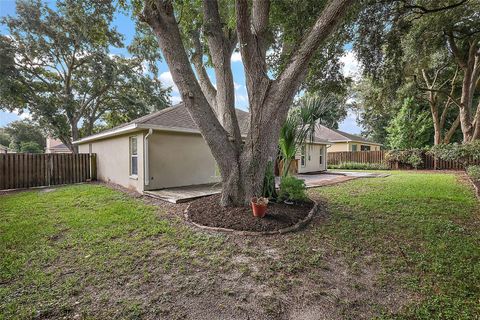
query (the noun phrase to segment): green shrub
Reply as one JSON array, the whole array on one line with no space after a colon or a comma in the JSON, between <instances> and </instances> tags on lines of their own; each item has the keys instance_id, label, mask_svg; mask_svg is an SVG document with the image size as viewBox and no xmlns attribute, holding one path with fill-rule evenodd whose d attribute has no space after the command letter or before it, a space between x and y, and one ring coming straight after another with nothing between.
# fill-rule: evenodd
<instances>
[{"instance_id":1,"label":"green shrub","mask_svg":"<svg viewBox=\"0 0 480 320\"><path fill-rule=\"evenodd\" d=\"M456 143L448 144L443 144L434 146L430 149L429 153L439 159L447 161L457 161L461 163L465 166L468 166L471 162L471 160L480 160L480 140L475 141L467 144L460 144Z\"/></svg>"},{"instance_id":2,"label":"green shrub","mask_svg":"<svg viewBox=\"0 0 480 320\"><path fill-rule=\"evenodd\" d=\"M304 181L299 179L292 176L288 176L283 178L282 179L280 185L279 198L283 200L296 201L304 201L308 199L306 192L306 186Z\"/></svg>"},{"instance_id":3,"label":"green shrub","mask_svg":"<svg viewBox=\"0 0 480 320\"><path fill-rule=\"evenodd\" d=\"M423 155L424 151L420 149L411 149L407 150L392 150L388 151L385 155L385 161L391 164L395 164L409 165L416 169L418 169L423 163Z\"/></svg>"},{"instance_id":4,"label":"green shrub","mask_svg":"<svg viewBox=\"0 0 480 320\"><path fill-rule=\"evenodd\" d=\"M36 142L30 141L26 142L21 142L19 152L24 153L43 153L44 151L42 147Z\"/></svg>"},{"instance_id":5,"label":"green shrub","mask_svg":"<svg viewBox=\"0 0 480 320\"><path fill-rule=\"evenodd\" d=\"M466 171L469 176L474 180L480 181L480 166L478 165L472 165L468 167L467 167Z\"/></svg>"},{"instance_id":6,"label":"green shrub","mask_svg":"<svg viewBox=\"0 0 480 320\"><path fill-rule=\"evenodd\" d=\"M346 169L367 170L388 170L390 169L388 165L384 163L370 163L348 162L344 162L337 165L328 165L329 170L330 169Z\"/></svg>"}]
</instances>

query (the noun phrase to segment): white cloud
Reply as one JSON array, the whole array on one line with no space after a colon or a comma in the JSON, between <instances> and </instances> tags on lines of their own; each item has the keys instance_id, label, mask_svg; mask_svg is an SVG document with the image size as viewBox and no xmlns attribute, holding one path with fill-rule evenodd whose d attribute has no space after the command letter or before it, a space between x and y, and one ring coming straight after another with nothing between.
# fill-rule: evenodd
<instances>
[{"instance_id":1,"label":"white cloud","mask_svg":"<svg viewBox=\"0 0 480 320\"><path fill-rule=\"evenodd\" d=\"M340 58L340 62L344 64L343 65L342 72L345 77L350 77L354 79L354 80L358 80L361 76L360 71L361 73L361 66L353 51L348 51Z\"/></svg>"},{"instance_id":2,"label":"white cloud","mask_svg":"<svg viewBox=\"0 0 480 320\"><path fill-rule=\"evenodd\" d=\"M242 58L240 52L234 52L231 57L231 61L234 62L241 62L242 60Z\"/></svg>"},{"instance_id":3,"label":"white cloud","mask_svg":"<svg viewBox=\"0 0 480 320\"><path fill-rule=\"evenodd\" d=\"M172 105L174 105L181 102L182 101L181 97L177 95L173 95L171 98Z\"/></svg>"},{"instance_id":4,"label":"white cloud","mask_svg":"<svg viewBox=\"0 0 480 320\"><path fill-rule=\"evenodd\" d=\"M31 121L32 117L31 114L29 112L25 110L22 112L21 113L18 109L14 109L14 113L16 113L20 119L24 120L25 119L30 119Z\"/></svg>"},{"instance_id":5,"label":"white cloud","mask_svg":"<svg viewBox=\"0 0 480 320\"><path fill-rule=\"evenodd\" d=\"M179 93L178 87L175 84L172 77L171 73L168 71L169 72L165 72L161 73L159 78L162 83L167 87L172 87L172 93Z\"/></svg>"},{"instance_id":6,"label":"white cloud","mask_svg":"<svg viewBox=\"0 0 480 320\"><path fill-rule=\"evenodd\" d=\"M360 134L362 129L361 128L357 122L357 115L354 111L350 110L349 110L347 114L347 116L339 125L339 129L346 132L353 134Z\"/></svg>"},{"instance_id":7,"label":"white cloud","mask_svg":"<svg viewBox=\"0 0 480 320\"><path fill-rule=\"evenodd\" d=\"M235 90L238 90L243 86L239 84L235 82L234 82L234 86Z\"/></svg>"},{"instance_id":8,"label":"white cloud","mask_svg":"<svg viewBox=\"0 0 480 320\"><path fill-rule=\"evenodd\" d=\"M242 94L236 93L235 95L235 99L237 102L238 103L244 102L248 102L248 98L247 96Z\"/></svg>"}]
</instances>

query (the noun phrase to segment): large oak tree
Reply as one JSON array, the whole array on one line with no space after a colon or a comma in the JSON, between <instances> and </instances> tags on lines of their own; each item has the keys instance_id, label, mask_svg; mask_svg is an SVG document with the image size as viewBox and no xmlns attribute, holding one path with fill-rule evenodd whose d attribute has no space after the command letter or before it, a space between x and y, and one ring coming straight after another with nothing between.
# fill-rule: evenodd
<instances>
[{"instance_id":1,"label":"large oak tree","mask_svg":"<svg viewBox=\"0 0 480 320\"><path fill-rule=\"evenodd\" d=\"M122 36L112 24L117 8L111 1L75 1L69 0L57 1L54 8L39 1L17 1L17 16L8 16L1 19L0 23L4 24L9 34L0 35L0 108L12 111L26 111L53 135L58 138L75 153L77 147L71 142L80 138L81 134L88 135L92 133L96 124L102 119L113 125L147 114L152 111L169 105L168 90L164 89L154 73L146 74L143 56L134 54L128 57L110 54L111 48L125 49ZM132 42L132 51L141 52L142 44ZM152 53L150 59L159 59L159 54Z\"/></svg>"},{"instance_id":2,"label":"large oak tree","mask_svg":"<svg viewBox=\"0 0 480 320\"><path fill-rule=\"evenodd\" d=\"M416 76L420 90L427 92L425 96L428 100L435 129L435 143L445 143L450 141L459 123L465 143L480 138L480 22L478 15L480 8L480 2L472 0L405 0L387 1L373 0L361 15L359 26L359 35L355 47L365 67L365 72L379 82L388 83L390 94L394 93L406 78L412 79ZM448 126L446 123L447 113L451 113L452 107L457 109L458 114ZM442 56L441 63L436 61L436 56Z\"/></svg>"},{"instance_id":3,"label":"large oak tree","mask_svg":"<svg viewBox=\"0 0 480 320\"><path fill-rule=\"evenodd\" d=\"M178 87L184 104L197 125L210 148L220 170L223 186L221 205L244 205L253 196L260 194L267 162L276 156L280 128L284 122L295 95L307 75L310 63L319 48L336 30L353 4L354 0L317 1L318 14L311 25L303 31L303 35L294 41L286 42L282 49L282 66L272 79L267 60L267 51L272 46L270 22L272 8L275 4L267 0L251 2L247 0L226 1L204 0L202 4L201 19L196 27L188 32L178 26L182 19L189 19L188 1L147 0L142 3L141 19L152 28L174 81ZM245 73L250 115L250 128L247 137L241 137L235 111L234 86L230 55L238 48L241 54ZM209 80L204 63L204 52L208 50L209 62L215 72L216 86Z\"/></svg>"}]
</instances>

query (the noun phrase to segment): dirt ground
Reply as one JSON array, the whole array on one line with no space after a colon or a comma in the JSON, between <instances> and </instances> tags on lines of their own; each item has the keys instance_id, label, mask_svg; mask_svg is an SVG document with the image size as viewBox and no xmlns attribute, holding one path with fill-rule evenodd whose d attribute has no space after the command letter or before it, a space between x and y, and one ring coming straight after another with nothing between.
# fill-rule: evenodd
<instances>
[{"instance_id":1,"label":"dirt ground","mask_svg":"<svg viewBox=\"0 0 480 320\"><path fill-rule=\"evenodd\" d=\"M161 306L160 314L154 317L144 314L145 318L186 319L283 319L309 320L332 319L369 319L384 313L395 313L405 305L417 299L399 287L395 287L382 281L384 275L372 256L359 256L347 261L344 253L324 238L320 247L316 238L316 228L328 222L328 214L323 213L314 218L309 226L297 233L271 236L244 236L210 233L214 236L225 237L225 244L234 248L229 254L229 262L224 271L198 268L189 272L172 272L165 274L155 266L155 256L151 257L152 261L149 272L161 275L152 282L141 285L136 291L143 292L146 302L153 306ZM171 204L153 199L143 198L147 203L154 204L166 210L173 219L181 218L183 212L188 204ZM308 252L308 263L297 257L305 250L315 252ZM318 259L318 265L312 259ZM159 250L158 257L162 256Z\"/></svg>"},{"instance_id":2,"label":"dirt ground","mask_svg":"<svg viewBox=\"0 0 480 320\"><path fill-rule=\"evenodd\" d=\"M255 232L272 231L283 229L289 227L306 218L313 207L314 203L310 201L306 202L299 202L295 204L289 205L282 202L277 203L271 202L268 205L265 218L258 218L253 216L251 207L224 207L220 206L220 195L212 195L214 196L205 197L191 201L187 210L190 218L194 222L202 226L217 227L243 231L251 231Z\"/></svg>"}]
</instances>

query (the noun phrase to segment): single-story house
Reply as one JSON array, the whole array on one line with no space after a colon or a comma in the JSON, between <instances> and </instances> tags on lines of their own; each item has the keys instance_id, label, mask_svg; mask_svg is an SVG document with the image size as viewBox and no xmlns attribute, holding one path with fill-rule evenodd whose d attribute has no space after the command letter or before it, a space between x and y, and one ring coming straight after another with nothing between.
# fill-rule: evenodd
<instances>
[{"instance_id":1,"label":"single-story house","mask_svg":"<svg viewBox=\"0 0 480 320\"><path fill-rule=\"evenodd\" d=\"M45 153L71 153L70 149L60 140L59 139L55 139L50 136L46 138L46 146Z\"/></svg>"},{"instance_id":2,"label":"single-story house","mask_svg":"<svg viewBox=\"0 0 480 320\"><path fill-rule=\"evenodd\" d=\"M320 139L329 141L332 145L328 148L328 152L353 151L379 151L382 144L371 141L363 137L356 135L351 134L335 129L331 129L320 124L316 126L315 133L318 137Z\"/></svg>"},{"instance_id":3,"label":"single-story house","mask_svg":"<svg viewBox=\"0 0 480 320\"><path fill-rule=\"evenodd\" d=\"M115 183L140 192L175 187L213 183L221 181L218 168L208 146L204 140L198 128L185 107L181 103L175 106L167 108L139 118L130 122L74 142L78 145L80 153L95 153L97 157L97 178L103 181ZM302 148L298 156L299 164L299 172L321 171L326 169L326 149L328 142L322 141L317 137ZM237 109L237 114L242 136L246 137L249 127L249 113Z\"/></svg>"}]
</instances>

